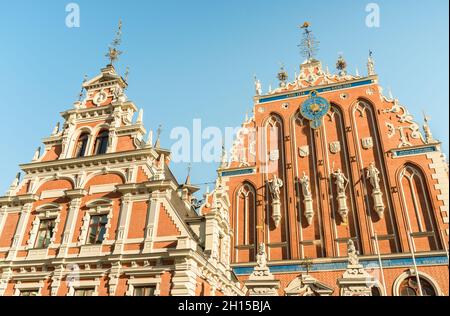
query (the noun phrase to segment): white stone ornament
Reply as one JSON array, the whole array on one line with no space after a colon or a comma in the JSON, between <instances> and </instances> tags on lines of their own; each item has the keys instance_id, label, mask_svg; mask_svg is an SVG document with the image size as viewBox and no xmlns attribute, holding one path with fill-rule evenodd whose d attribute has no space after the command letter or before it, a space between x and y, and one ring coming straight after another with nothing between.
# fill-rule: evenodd
<instances>
[{"instance_id":1,"label":"white stone ornament","mask_svg":"<svg viewBox=\"0 0 450 316\"><path fill-rule=\"evenodd\" d=\"M278 227L280 223L282 218L281 211L281 198L280 200L281 193L280 188L283 187L283 181L275 175L274 175L272 180L268 181L270 193L272 197L272 218L275 224L275 227Z\"/></svg>"},{"instance_id":2,"label":"white stone ornament","mask_svg":"<svg viewBox=\"0 0 450 316\"><path fill-rule=\"evenodd\" d=\"M107 100L107 96L105 92L102 90L94 96L93 101L93 102L96 106L100 106L101 104Z\"/></svg>"},{"instance_id":3,"label":"white stone ornament","mask_svg":"<svg viewBox=\"0 0 450 316\"><path fill-rule=\"evenodd\" d=\"M366 137L368 138L363 138L361 141L363 149L367 150L373 148L373 141L372 137Z\"/></svg>"},{"instance_id":4,"label":"white stone ornament","mask_svg":"<svg viewBox=\"0 0 450 316\"><path fill-rule=\"evenodd\" d=\"M349 183L349 181L345 176L339 168L338 170L333 172L332 175L336 180L335 183L337 190L338 208L338 212L340 215L343 222L346 223L348 222L348 214L349 210L347 204L346 189Z\"/></svg>"},{"instance_id":5,"label":"white stone ornament","mask_svg":"<svg viewBox=\"0 0 450 316\"><path fill-rule=\"evenodd\" d=\"M383 195L381 191L380 182L379 171L376 167L374 162L372 162L367 169L367 173L366 175L372 187L372 195L374 206L374 210L378 215L380 219L384 218L384 214L385 206L383 200Z\"/></svg>"},{"instance_id":6,"label":"white stone ornament","mask_svg":"<svg viewBox=\"0 0 450 316\"><path fill-rule=\"evenodd\" d=\"M329 145L330 152L333 154L336 154L340 152L341 150L341 145L339 141L334 141L336 142L331 142Z\"/></svg>"},{"instance_id":7,"label":"white stone ornament","mask_svg":"<svg viewBox=\"0 0 450 316\"><path fill-rule=\"evenodd\" d=\"M310 153L309 150L309 146L301 146L300 148L299 146L298 153L299 151L299 156L302 158L308 157Z\"/></svg>"},{"instance_id":8,"label":"white stone ornament","mask_svg":"<svg viewBox=\"0 0 450 316\"><path fill-rule=\"evenodd\" d=\"M270 161L274 162L279 160L279 150L273 150L269 153L269 157Z\"/></svg>"},{"instance_id":9,"label":"white stone ornament","mask_svg":"<svg viewBox=\"0 0 450 316\"><path fill-rule=\"evenodd\" d=\"M307 220L308 225L309 227L312 223L314 216L313 202L312 195L310 188L310 182L309 178L304 171L303 176L300 180L300 184L301 184L304 201L304 213Z\"/></svg>"}]
</instances>

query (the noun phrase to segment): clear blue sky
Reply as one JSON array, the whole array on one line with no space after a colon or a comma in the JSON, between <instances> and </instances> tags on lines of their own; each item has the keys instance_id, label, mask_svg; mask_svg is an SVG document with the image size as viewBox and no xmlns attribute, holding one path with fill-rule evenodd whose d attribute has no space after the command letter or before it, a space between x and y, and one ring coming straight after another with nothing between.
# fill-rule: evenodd
<instances>
[{"instance_id":1,"label":"clear blue sky","mask_svg":"<svg viewBox=\"0 0 450 316\"><path fill-rule=\"evenodd\" d=\"M431 126L435 137L444 142L444 150L448 155L449 69L448 0L415 1L407 0L372 1L342 0L305 1L229 0L113 1L115 0L77 1L81 10L81 27L69 29L65 25L65 6L71 1L12 1L0 0L0 86L2 122L0 129L2 154L0 158L0 193L4 193L18 170L18 164L30 161L42 138L50 134L56 122L61 119L58 113L69 108L77 97L84 74L94 77L107 62L104 56L114 34L119 17L123 20L123 55L118 64L121 72L130 65L129 88L127 94L138 106L145 109L144 121L147 128L156 129L161 122L165 125L162 140L164 147L170 148L169 131L176 126L192 127L192 119L201 117L204 126L238 126L252 106L252 97L254 93L253 74L257 74L265 88L271 83L275 86L279 62L284 62L292 78L303 58L299 54L297 46L300 40L299 24L309 20L316 37L321 43L318 58L333 69L339 52L344 53L352 73L357 66L363 74L369 49L374 51L376 66L383 87L392 89L394 95L421 121L421 112L424 108L433 118ZM216 164L194 164L192 177L194 184L215 180ZM365 24L365 7L370 2L377 2L381 9L381 28L368 28ZM171 165L177 177L181 180L186 176L186 164Z\"/></svg>"}]
</instances>

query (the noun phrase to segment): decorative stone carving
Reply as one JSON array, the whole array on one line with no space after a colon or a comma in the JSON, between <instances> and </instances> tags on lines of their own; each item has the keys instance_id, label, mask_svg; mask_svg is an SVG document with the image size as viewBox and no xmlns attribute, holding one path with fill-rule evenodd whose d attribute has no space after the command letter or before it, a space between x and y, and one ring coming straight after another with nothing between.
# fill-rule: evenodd
<instances>
[{"instance_id":1,"label":"decorative stone carving","mask_svg":"<svg viewBox=\"0 0 450 316\"><path fill-rule=\"evenodd\" d=\"M255 77L255 91L257 96L262 95L262 86L260 80L256 78L256 75Z\"/></svg>"},{"instance_id":2,"label":"decorative stone carving","mask_svg":"<svg viewBox=\"0 0 450 316\"><path fill-rule=\"evenodd\" d=\"M336 142L331 142L329 145L330 152L333 154L336 154L340 152L341 150L341 145L339 141L334 141Z\"/></svg>"},{"instance_id":3,"label":"decorative stone carving","mask_svg":"<svg viewBox=\"0 0 450 316\"><path fill-rule=\"evenodd\" d=\"M279 150L272 150L269 154L269 160L273 162L280 160L279 159Z\"/></svg>"},{"instance_id":4,"label":"decorative stone carving","mask_svg":"<svg viewBox=\"0 0 450 316\"><path fill-rule=\"evenodd\" d=\"M373 148L373 141L372 137L366 137L361 140L361 142L363 149L367 150Z\"/></svg>"},{"instance_id":5,"label":"decorative stone carving","mask_svg":"<svg viewBox=\"0 0 450 316\"><path fill-rule=\"evenodd\" d=\"M257 256L257 265L247 281L243 282L249 290L249 296L278 296L278 290L280 286L280 281L275 279L275 277L270 273L270 269L267 265L267 255L265 249L265 244L261 243L259 246Z\"/></svg>"},{"instance_id":6,"label":"decorative stone carving","mask_svg":"<svg viewBox=\"0 0 450 316\"><path fill-rule=\"evenodd\" d=\"M41 147L38 147L36 150L32 160L34 162L39 160L40 156Z\"/></svg>"},{"instance_id":7,"label":"decorative stone carving","mask_svg":"<svg viewBox=\"0 0 450 316\"><path fill-rule=\"evenodd\" d=\"M385 206L382 198L383 196L380 186L380 180L379 176L380 172L379 171L376 167L374 162L372 162L367 169L367 177L372 187L372 195L374 206L374 211L378 214L380 218L384 218L384 214Z\"/></svg>"},{"instance_id":8,"label":"decorative stone carving","mask_svg":"<svg viewBox=\"0 0 450 316\"><path fill-rule=\"evenodd\" d=\"M281 201L280 196L281 192L280 189L283 185L283 181L275 175L274 175L272 180L271 180L267 183L269 184L269 188L272 198L272 218L274 222L276 227L278 227L281 221L282 216L281 215Z\"/></svg>"},{"instance_id":9,"label":"decorative stone carving","mask_svg":"<svg viewBox=\"0 0 450 316\"><path fill-rule=\"evenodd\" d=\"M295 278L284 290L286 296L330 296L333 292L333 288L332 288L321 282L320 282L313 277L307 274L301 275L297 278Z\"/></svg>"},{"instance_id":10,"label":"decorative stone carving","mask_svg":"<svg viewBox=\"0 0 450 316\"><path fill-rule=\"evenodd\" d=\"M304 213L307 220L308 225L311 225L314 217L313 201L311 192L310 187L310 182L309 178L304 171L303 176L300 180L304 201Z\"/></svg>"},{"instance_id":11,"label":"decorative stone carving","mask_svg":"<svg viewBox=\"0 0 450 316\"><path fill-rule=\"evenodd\" d=\"M348 262L347 269L343 274L342 278L338 279L338 284L341 289L341 296L371 296L371 289L376 283L374 278L364 269L363 265L359 263L358 252L355 247L353 240L350 239L348 242Z\"/></svg>"},{"instance_id":12,"label":"decorative stone carving","mask_svg":"<svg viewBox=\"0 0 450 316\"><path fill-rule=\"evenodd\" d=\"M345 176L339 168L337 171L332 172L332 176L336 179L335 184L337 189L338 207L338 213L340 214L341 218L344 223L347 223L349 210L347 204L346 189L349 183L349 181Z\"/></svg>"},{"instance_id":13,"label":"decorative stone carving","mask_svg":"<svg viewBox=\"0 0 450 316\"><path fill-rule=\"evenodd\" d=\"M310 153L309 150L309 146L301 146L300 148L299 146L298 153L299 151L299 156L302 158L308 157Z\"/></svg>"}]
</instances>

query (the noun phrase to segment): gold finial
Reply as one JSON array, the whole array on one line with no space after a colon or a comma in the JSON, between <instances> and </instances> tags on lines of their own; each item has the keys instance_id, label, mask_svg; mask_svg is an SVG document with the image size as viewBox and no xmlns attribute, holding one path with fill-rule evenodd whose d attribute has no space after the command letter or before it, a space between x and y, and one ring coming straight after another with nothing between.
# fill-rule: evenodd
<instances>
[{"instance_id":1,"label":"gold finial","mask_svg":"<svg viewBox=\"0 0 450 316\"><path fill-rule=\"evenodd\" d=\"M320 42L316 40L312 32L309 28L310 26L310 22L306 22L299 28L304 30L302 42L298 45L301 49L301 54L307 59L307 63L314 59L315 55L317 54L318 48Z\"/></svg>"},{"instance_id":2,"label":"gold finial","mask_svg":"<svg viewBox=\"0 0 450 316\"><path fill-rule=\"evenodd\" d=\"M116 32L116 36L113 40L109 47L109 51L106 55L106 57L108 57L110 61L110 65L113 65L114 62L118 60L119 56L123 53L117 48L119 47L121 43L122 29L122 22L123 21L119 20L118 31Z\"/></svg>"}]
</instances>

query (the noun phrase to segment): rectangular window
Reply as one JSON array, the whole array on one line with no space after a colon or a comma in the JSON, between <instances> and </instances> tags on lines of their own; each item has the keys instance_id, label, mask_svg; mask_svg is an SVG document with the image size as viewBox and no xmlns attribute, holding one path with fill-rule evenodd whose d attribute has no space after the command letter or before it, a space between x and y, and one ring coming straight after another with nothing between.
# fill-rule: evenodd
<instances>
[{"instance_id":1,"label":"rectangular window","mask_svg":"<svg viewBox=\"0 0 450 316\"><path fill-rule=\"evenodd\" d=\"M24 290L20 291L20 296L37 296L38 294L38 290Z\"/></svg>"},{"instance_id":2,"label":"rectangular window","mask_svg":"<svg viewBox=\"0 0 450 316\"><path fill-rule=\"evenodd\" d=\"M106 226L108 222L108 216L106 215L101 215L99 216L91 216L89 228L88 241L89 244L102 244L104 239L104 236L106 232Z\"/></svg>"},{"instance_id":3,"label":"rectangular window","mask_svg":"<svg viewBox=\"0 0 450 316\"><path fill-rule=\"evenodd\" d=\"M81 289L76 289L74 293L74 296L92 296L95 290L94 288L83 288Z\"/></svg>"},{"instance_id":4,"label":"rectangular window","mask_svg":"<svg viewBox=\"0 0 450 316\"><path fill-rule=\"evenodd\" d=\"M50 219L52 220L41 220L39 226L35 247L37 249L43 249L47 248L50 244L53 237L53 231L55 227L55 219Z\"/></svg>"},{"instance_id":5,"label":"rectangular window","mask_svg":"<svg viewBox=\"0 0 450 316\"><path fill-rule=\"evenodd\" d=\"M135 285L134 290L134 296L154 296L154 294L156 290L156 286L142 286L136 287Z\"/></svg>"}]
</instances>

